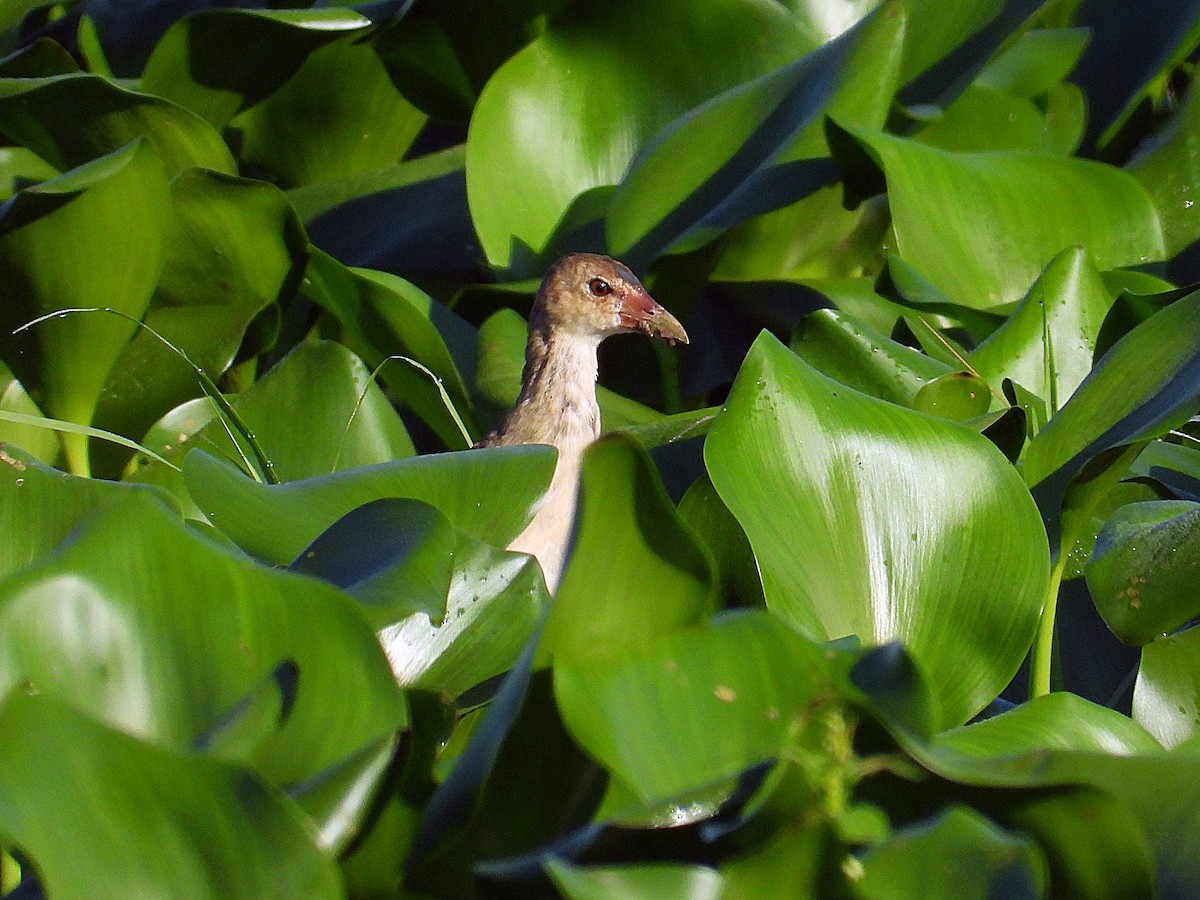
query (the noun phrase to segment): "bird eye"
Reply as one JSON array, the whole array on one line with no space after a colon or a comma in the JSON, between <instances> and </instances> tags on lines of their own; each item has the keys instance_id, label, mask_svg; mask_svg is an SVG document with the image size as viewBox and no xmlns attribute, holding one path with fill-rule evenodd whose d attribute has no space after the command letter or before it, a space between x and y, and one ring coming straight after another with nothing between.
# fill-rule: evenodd
<instances>
[{"instance_id":1,"label":"bird eye","mask_svg":"<svg viewBox=\"0 0 1200 900\"><path fill-rule=\"evenodd\" d=\"M612 290L611 284L599 277L591 279L588 283L588 289L593 296L602 297L609 295Z\"/></svg>"}]
</instances>

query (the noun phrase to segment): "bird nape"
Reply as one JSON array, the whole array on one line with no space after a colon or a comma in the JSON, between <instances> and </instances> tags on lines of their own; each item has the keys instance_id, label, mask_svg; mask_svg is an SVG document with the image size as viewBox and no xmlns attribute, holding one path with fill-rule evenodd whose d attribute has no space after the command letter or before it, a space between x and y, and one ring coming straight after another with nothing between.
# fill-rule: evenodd
<instances>
[{"instance_id":1,"label":"bird nape","mask_svg":"<svg viewBox=\"0 0 1200 900\"><path fill-rule=\"evenodd\" d=\"M556 591L562 573L575 514L583 451L600 433L600 413L596 398L597 350L601 341L614 334L640 332L672 343L688 343L687 334L678 320L652 298L629 268L606 256L575 252L551 265L538 290L531 310L522 385L515 407L475 446L488 447L524 444L549 444L559 453L552 481L528 527L510 543L508 549L533 555L539 561L549 590Z\"/></svg>"}]
</instances>

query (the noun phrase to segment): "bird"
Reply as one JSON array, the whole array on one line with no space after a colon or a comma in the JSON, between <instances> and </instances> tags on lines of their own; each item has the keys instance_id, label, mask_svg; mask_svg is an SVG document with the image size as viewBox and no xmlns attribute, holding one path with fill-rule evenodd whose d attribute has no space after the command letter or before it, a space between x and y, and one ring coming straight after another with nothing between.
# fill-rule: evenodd
<instances>
[{"instance_id":1,"label":"bird","mask_svg":"<svg viewBox=\"0 0 1200 900\"><path fill-rule=\"evenodd\" d=\"M515 405L475 446L480 448L545 443L557 449L555 470L547 490L527 527L507 546L509 550L530 554L538 560L549 591L555 594L563 572L578 499L583 454L588 445L600 437L601 425L596 393L598 347L607 337L622 333L640 333L662 339L670 345L689 343L687 333L678 320L652 298L630 269L611 257L590 253L570 253L548 267L531 308L521 390Z\"/></svg>"}]
</instances>

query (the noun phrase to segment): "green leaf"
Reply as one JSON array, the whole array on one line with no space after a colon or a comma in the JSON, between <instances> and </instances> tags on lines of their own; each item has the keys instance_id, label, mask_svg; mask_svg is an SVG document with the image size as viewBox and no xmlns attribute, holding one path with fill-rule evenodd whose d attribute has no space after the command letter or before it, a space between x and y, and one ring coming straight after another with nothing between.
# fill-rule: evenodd
<instances>
[{"instance_id":1,"label":"green leaf","mask_svg":"<svg viewBox=\"0 0 1200 900\"><path fill-rule=\"evenodd\" d=\"M1023 151L1065 155L1071 153L1082 137L1085 112L1085 102L1082 92L1072 86L1063 86L1049 96L1058 101L1052 109L1044 99L1040 102L972 84L939 117L915 134L915 139L943 150L963 153L972 152Z\"/></svg>"},{"instance_id":2,"label":"green leaf","mask_svg":"<svg viewBox=\"0 0 1200 900\"><path fill-rule=\"evenodd\" d=\"M372 27L369 20L347 9L273 10L208 9L177 20L156 45L144 69L141 81L142 89L192 110L218 129L223 128L237 112L265 98L283 85L315 50L350 33L360 38Z\"/></svg>"},{"instance_id":3,"label":"green leaf","mask_svg":"<svg viewBox=\"0 0 1200 900\"><path fill-rule=\"evenodd\" d=\"M1200 573L1200 503L1188 501L1151 501L1124 505L1109 518L1097 536L1095 550L1085 569L1088 589L1102 618L1117 637L1129 644L1142 645L1180 627L1200 615L1200 599L1193 590Z\"/></svg>"},{"instance_id":4,"label":"green leaf","mask_svg":"<svg viewBox=\"0 0 1200 900\"><path fill-rule=\"evenodd\" d=\"M1086 47L1090 36L1086 28L1043 28L1026 31L1001 52L996 55L979 74L974 83L979 86L1004 91L1018 97L1033 98L1045 93L1068 76Z\"/></svg>"},{"instance_id":5,"label":"green leaf","mask_svg":"<svg viewBox=\"0 0 1200 900\"><path fill-rule=\"evenodd\" d=\"M242 704L283 661L293 662L297 675L294 697L281 704L281 718L255 740L219 743L211 749L251 764L276 783L288 784L307 779L406 723L406 707L373 631L349 597L323 583L249 563L244 556L204 538L161 503L137 491L122 503L103 506L75 533L74 539L59 552L5 580L0 593L0 691L27 684L40 693L60 696L111 726L182 749L190 747Z\"/></svg>"},{"instance_id":6,"label":"green leaf","mask_svg":"<svg viewBox=\"0 0 1200 900\"><path fill-rule=\"evenodd\" d=\"M753 551L741 526L726 507L705 472L686 492L679 505L679 515L697 534L716 563L719 606L755 606L764 604L762 588Z\"/></svg>"},{"instance_id":7,"label":"green leaf","mask_svg":"<svg viewBox=\"0 0 1200 900\"><path fill-rule=\"evenodd\" d=\"M487 257L494 265L533 273L536 258L555 252L546 246L576 199L590 190L619 183L637 152L663 127L688 110L724 90L792 62L816 44L781 7L744 0L713 0L698 7L667 7L645 0L622 0L575 10L507 60L488 82L475 106L467 146L467 184L471 213Z\"/></svg>"},{"instance_id":8,"label":"green leaf","mask_svg":"<svg viewBox=\"0 0 1200 900\"><path fill-rule=\"evenodd\" d=\"M166 500L168 495L156 488L69 476L43 464L24 451L10 445L2 445L0 449L0 578L17 571L49 554L67 538L80 522L99 509L135 494L145 494Z\"/></svg>"},{"instance_id":9,"label":"green leaf","mask_svg":"<svg viewBox=\"0 0 1200 900\"><path fill-rule=\"evenodd\" d=\"M1159 218L1147 194L1135 180L1121 170L1095 162L1027 152L952 153L886 134L830 123L829 139L846 181L847 200L854 204L887 188L898 252L953 302L970 309L985 310L1020 300L1052 258L1068 246L1084 245L1100 269L1141 264L1166 258Z\"/></svg>"},{"instance_id":10,"label":"green leaf","mask_svg":"<svg viewBox=\"0 0 1200 900\"><path fill-rule=\"evenodd\" d=\"M399 685L454 696L510 668L538 622L547 599L539 567L528 556L500 551L455 529L438 510L420 501L385 497L356 508L327 529L288 568L326 580L355 596L376 627Z\"/></svg>"},{"instance_id":11,"label":"green leaf","mask_svg":"<svg viewBox=\"0 0 1200 900\"><path fill-rule=\"evenodd\" d=\"M356 41L353 33L311 52L295 74L282 87L241 114L232 122L243 134L242 156L246 161L265 168L282 186L291 187L337 180L389 167L399 161L426 123L426 117L401 96L371 44Z\"/></svg>"},{"instance_id":12,"label":"green leaf","mask_svg":"<svg viewBox=\"0 0 1200 900\"><path fill-rule=\"evenodd\" d=\"M316 537L348 511L381 497L407 497L424 501L440 509L457 528L494 546L504 547L524 528L551 478L555 462L554 450L540 444L420 456L328 475L274 485L261 484L200 450L186 456L184 470L188 491L214 526L250 553L274 564L287 564L297 557Z\"/></svg>"},{"instance_id":13,"label":"green leaf","mask_svg":"<svg viewBox=\"0 0 1200 900\"><path fill-rule=\"evenodd\" d=\"M607 242L614 253L628 259L649 260L682 239L703 240L717 230L756 213L786 204L788 195L780 190L789 163L826 155L819 117L831 104L838 114L867 126L881 126L899 67L905 20L902 7L892 4L847 35L808 53L798 61L724 93L686 113L658 134L645 148L613 194L606 222ZM808 185L802 175L791 180L788 190L808 193L828 179L818 176ZM855 65L856 61L869 59L872 65Z\"/></svg>"},{"instance_id":14,"label":"green leaf","mask_svg":"<svg viewBox=\"0 0 1200 900\"><path fill-rule=\"evenodd\" d=\"M1183 632L1158 639L1143 647L1140 666L1134 690L1132 714L1135 720L1152 734L1167 748L1176 747L1200 734L1200 630L1192 628Z\"/></svg>"},{"instance_id":15,"label":"green leaf","mask_svg":"<svg viewBox=\"0 0 1200 900\"><path fill-rule=\"evenodd\" d=\"M698 541L677 514L646 451L627 436L616 434L601 439L584 452L582 490L573 549L546 626L541 648L560 662L571 663L615 657L707 618L713 609L714 580L711 563Z\"/></svg>"},{"instance_id":16,"label":"green leaf","mask_svg":"<svg viewBox=\"0 0 1200 900\"><path fill-rule=\"evenodd\" d=\"M987 900L996 896L1043 897L1047 887L1045 860L1034 843L1025 837L998 827L978 812L965 806L953 805L929 822L909 826L899 830L882 843L871 848L861 856L862 876L853 878L857 895L870 900L897 900L908 897Z\"/></svg>"},{"instance_id":17,"label":"green leaf","mask_svg":"<svg viewBox=\"0 0 1200 900\"><path fill-rule=\"evenodd\" d=\"M1090 702L1070 692L1056 692L1035 698L1008 711L976 723L949 730L938 735L935 740L938 746L952 749L968 756L991 758L1049 748L1127 755L1159 753L1162 747L1146 730L1122 714Z\"/></svg>"},{"instance_id":18,"label":"green leaf","mask_svg":"<svg viewBox=\"0 0 1200 900\"><path fill-rule=\"evenodd\" d=\"M145 139L155 150L170 176L190 167L202 167L233 175L238 168L220 135L198 116L161 98L124 89L97 75L75 73L48 77L0 79L0 127L10 139L32 150L61 172L114 152L140 137Z\"/></svg>"},{"instance_id":19,"label":"green leaf","mask_svg":"<svg viewBox=\"0 0 1200 900\"><path fill-rule=\"evenodd\" d=\"M149 143L139 141L57 178L21 191L0 209L0 329L10 332L36 318L66 308L107 306L138 320L147 307L166 255L165 233L170 214L170 196L162 165ZM25 385L41 390L40 404L49 416L85 425L91 424L100 394L121 351L132 336L137 324L115 316L95 314L63 317L35 325L38 353L15 353L7 358ZM73 471L87 473L86 439L63 441ZM16 339L6 338L0 347L12 347ZM63 246L71 247L70 257L63 256Z\"/></svg>"},{"instance_id":20,"label":"green leaf","mask_svg":"<svg viewBox=\"0 0 1200 900\"><path fill-rule=\"evenodd\" d=\"M1109 350L1059 413L1050 419L1028 447L1024 472L1029 485L1037 485L1053 474L1064 483L1094 457L1111 448L1160 434L1188 418L1200 387L1200 292L1194 292L1168 306L1128 333Z\"/></svg>"},{"instance_id":21,"label":"green leaf","mask_svg":"<svg viewBox=\"0 0 1200 900\"><path fill-rule=\"evenodd\" d=\"M1067 248L1052 260L1016 310L969 358L972 369L996 388L1007 377L1045 401L1051 416L1062 407L1090 372L1100 328L1113 301L1084 247Z\"/></svg>"},{"instance_id":22,"label":"green leaf","mask_svg":"<svg viewBox=\"0 0 1200 900\"><path fill-rule=\"evenodd\" d=\"M436 319L454 316L417 287L395 275L367 270L351 270L317 249L310 260L304 293L337 320L331 332L375 370L391 356L409 357L434 372L458 413L474 426L467 388L444 339L435 325ZM388 362L382 373L392 393L433 428L446 446L460 450L464 443L456 421L446 406L437 382L407 362L397 358Z\"/></svg>"},{"instance_id":23,"label":"green leaf","mask_svg":"<svg viewBox=\"0 0 1200 900\"><path fill-rule=\"evenodd\" d=\"M938 694L940 726L959 725L993 699L1014 675L1032 639L1048 575L1048 551L1037 512L1013 467L989 441L970 429L862 395L819 374L769 336L762 335L742 365L723 414L708 437L704 458L717 491L745 529L758 560L768 607L818 642L854 634L869 644L901 640Z\"/></svg>"},{"instance_id":24,"label":"green leaf","mask_svg":"<svg viewBox=\"0 0 1200 900\"><path fill-rule=\"evenodd\" d=\"M171 218L166 237L166 253L162 273L143 320L215 380L243 353L257 352L251 333L255 322L274 304L289 301L303 276L308 246L302 227L281 191L269 184L190 168L171 182ZM169 409L202 393L195 371L151 333L140 329L122 352L107 383L97 411L97 422L112 430L139 437Z\"/></svg>"},{"instance_id":25,"label":"green leaf","mask_svg":"<svg viewBox=\"0 0 1200 900\"><path fill-rule=\"evenodd\" d=\"M1037 843L1049 864L1049 880L1063 896L1118 900L1147 893L1155 881L1153 856L1148 840L1126 804L1101 790L1085 787L1067 787L1051 791L1007 792L1000 796L1001 810L998 816L1005 825L1030 837Z\"/></svg>"},{"instance_id":26,"label":"green leaf","mask_svg":"<svg viewBox=\"0 0 1200 900\"><path fill-rule=\"evenodd\" d=\"M913 399L913 408L926 414L963 422L986 414L992 400L986 382L973 372L955 371L934 378L921 388Z\"/></svg>"},{"instance_id":27,"label":"green leaf","mask_svg":"<svg viewBox=\"0 0 1200 900\"><path fill-rule=\"evenodd\" d=\"M791 349L820 372L854 389L891 402L911 407L919 393L929 381L953 371L949 365L900 343L836 310L820 309L803 318L791 340Z\"/></svg>"},{"instance_id":28,"label":"green leaf","mask_svg":"<svg viewBox=\"0 0 1200 900\"><path fill-rule=\"evenodd\" d=\"M138 895L246 898L336 898L344 895L335 861L315 844L311 826L293 802L240 766L147 742L99 723L56 697L12 693L0 709L0 831L31 858L45 892L57 897L124 898Z\"/></svg>"},{"instance_id":29,"label":"green leaf","mask_svg":"<svg viewBox=\"0 0 1200 900\"><path fill-rule=\"evenodd\" d=\"M578 744L647 801L678 797L735 776L748 767L781 756L807 722L805 713L814 699L823 667L822 651L764 612L744 612L720 617L712 623L665 635L621 655L593 656L592 661L555 661L553 685L563 720Z\"/></svg>"},{"instance_id":30,"label":"green leaf","mask_svg":"<svg viewBox=\"0 0 1200 900\"><path fill-rule=\"evenodd\" d=\"M684 898L691 900L715 900L722 896L722 878L717 872L704 866L661 863L621 866L600 866L578 867L558 859L552 859L546 864L547 873L561 893L570 900L604 900L620 898L631 900L652 900L663 897Z\"/></svg>"}]
</instances>

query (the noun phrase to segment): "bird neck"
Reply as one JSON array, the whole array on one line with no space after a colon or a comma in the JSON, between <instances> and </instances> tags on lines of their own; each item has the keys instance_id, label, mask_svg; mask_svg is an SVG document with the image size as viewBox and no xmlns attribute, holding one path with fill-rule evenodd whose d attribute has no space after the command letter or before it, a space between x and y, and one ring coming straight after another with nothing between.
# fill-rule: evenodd
<instances>
[{"instance_id":1,"label":"bird neck","mask_svg":"<svg viewBox=\"0 0 1200 900\"><path fill-rule=\"evenodd\" d=\"M563 450L581 448L599 436L600 416L596 398L597 350L601 337L597 335L582 335L538 324L530 330L520 396L516 405L513 424L538 442L551 443Z\"/></svg>"}]
</instances>

